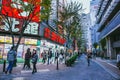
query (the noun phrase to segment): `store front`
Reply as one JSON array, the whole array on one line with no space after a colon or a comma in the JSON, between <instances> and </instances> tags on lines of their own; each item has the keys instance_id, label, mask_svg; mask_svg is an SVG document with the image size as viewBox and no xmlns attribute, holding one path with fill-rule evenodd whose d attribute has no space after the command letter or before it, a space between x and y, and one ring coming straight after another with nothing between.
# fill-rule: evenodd
<instances>
[{"instance_id":1,"label":"store front","mask_svg":"<svg viewBox=\"0 0 120 80\"><path fill-rule=\"evenodd\" d=\"M32 52L33 49L37 49L37 41L39 40L30 38L24 37L21 39L21 41L17 51L17 57L20 58L24 58L24 56L27 50L27 48L30 48ZM0 58L2 59L6 59L7 58L7 54L10 49L12 45L12 38L9 36L0 36ZM16 36L14 40L15 40L15 42L16 44L18 39Z\"/></svg>"}]
</instances>

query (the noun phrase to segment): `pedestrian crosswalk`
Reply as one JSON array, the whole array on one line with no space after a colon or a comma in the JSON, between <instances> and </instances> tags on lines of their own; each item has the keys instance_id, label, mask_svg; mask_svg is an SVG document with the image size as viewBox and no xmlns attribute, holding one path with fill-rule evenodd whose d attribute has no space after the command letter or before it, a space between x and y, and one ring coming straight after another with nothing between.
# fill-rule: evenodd
<instances>
[{"instance_id":1,"label":"pedestrian crosswalk","mask_svg":"<svg viewBox=\"0 0 120 80\"><path fill-rule=\"evenodd\" d=\"M42 70L37 70L37 72L47 72L51 70L48 69L40 69ZM32 73L32 70L22 70L21 73Z\"/></svg>"}]
</instances>

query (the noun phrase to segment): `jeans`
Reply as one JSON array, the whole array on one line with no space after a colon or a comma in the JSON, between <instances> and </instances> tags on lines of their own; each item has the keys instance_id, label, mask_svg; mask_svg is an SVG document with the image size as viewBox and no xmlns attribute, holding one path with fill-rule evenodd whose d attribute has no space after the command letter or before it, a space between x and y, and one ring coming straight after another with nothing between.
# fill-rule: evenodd
<instances>
[{"instance_id":1,"label":"jeans","mask_svg":"<svg viewBox=\"0 0 120 80\"><path fill-rule=\"evenodd\" d=\"M33 69L32 73L33 73L37 72L36 63L37 62L33 63Z\"/></svg>"},{"instance_id":2,"label":"jeans","mask_svg":"<svg viewBox=\"0 0 120 80\"><path fill-rule=\"evenodd\" d=\"M11 73L13 67L14 61L9 61L9 66L8 64L7 71L9 71Z\"/></svg>"}]
</instances>

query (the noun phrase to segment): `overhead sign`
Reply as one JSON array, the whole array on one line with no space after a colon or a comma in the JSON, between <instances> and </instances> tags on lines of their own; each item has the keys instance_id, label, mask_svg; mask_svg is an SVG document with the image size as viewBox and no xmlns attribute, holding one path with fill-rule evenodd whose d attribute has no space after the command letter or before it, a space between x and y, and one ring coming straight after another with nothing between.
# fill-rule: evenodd
<instances>
[{"instance_id":1,"label":"overhead sign","mask_svg":"<svg viewBox=\"0 0 120 80\"><path fill-rule=\"evenodd\" d=\"M38 35L39 25L37 22L30 22L27 26L24 32L26 34ZM18 19L12 18L13 23L12 26L12 31L18 33L21 31L21 27L23 23L23 22ZM0 30L1 31L5 31L5 32L9 31L9 27L8 23L4 22L3 23L5 24L1 25Z\"/></svg>"},{"instance_id":2,"label":"overhead sign","mask_svg":"<svg viewBox=\"0 0 120 80\"><path fill-rule=\"evenodd\" d=\"M25 19L33 21L38 22L40 21L40 0L2 0L2 8L1 12L2 14L10 17L17 18L22 19L20 18ZM34 5L34 6L32 9L31 7Z\"/></svg>"},{"instance_id":3,"label":"overhead sign","mask_svg":"<svg viewBox=\"0 0 120 80\"><path fill-rule=\"evenodd\" d=\"M49 28L45 28L44 31L44 37L52 40L53 41L57 42L61 44L63 44L67 41L65 39L61 37L56 33L52 31L51 32Z\"/></svg>"}]
</instances>

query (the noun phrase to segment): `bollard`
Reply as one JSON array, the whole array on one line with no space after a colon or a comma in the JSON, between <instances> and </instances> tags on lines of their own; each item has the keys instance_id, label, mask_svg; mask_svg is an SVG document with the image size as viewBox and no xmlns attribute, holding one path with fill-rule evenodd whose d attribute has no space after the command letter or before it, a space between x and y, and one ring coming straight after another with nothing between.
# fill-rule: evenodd
<instances>
[{"instance_id":1,"label":"bollard","mask_svg":"<svg viewBox=\"0 0 120 80\"><path fill-rule=\"evenodd\" d=\"M58 61L58 56L57 58L57 64L56 69L59 70Z\"/></svg>"},{"instance_id":2,"label":"bollard","mask_svg":"<svg viewBox=\"0 0 120 80\"><path fill-rule=\"evenodd\" d=\"M3 67L3 72L5 72L6 64L6 60L4 60Z\"/></svg>"}]
</instances>

